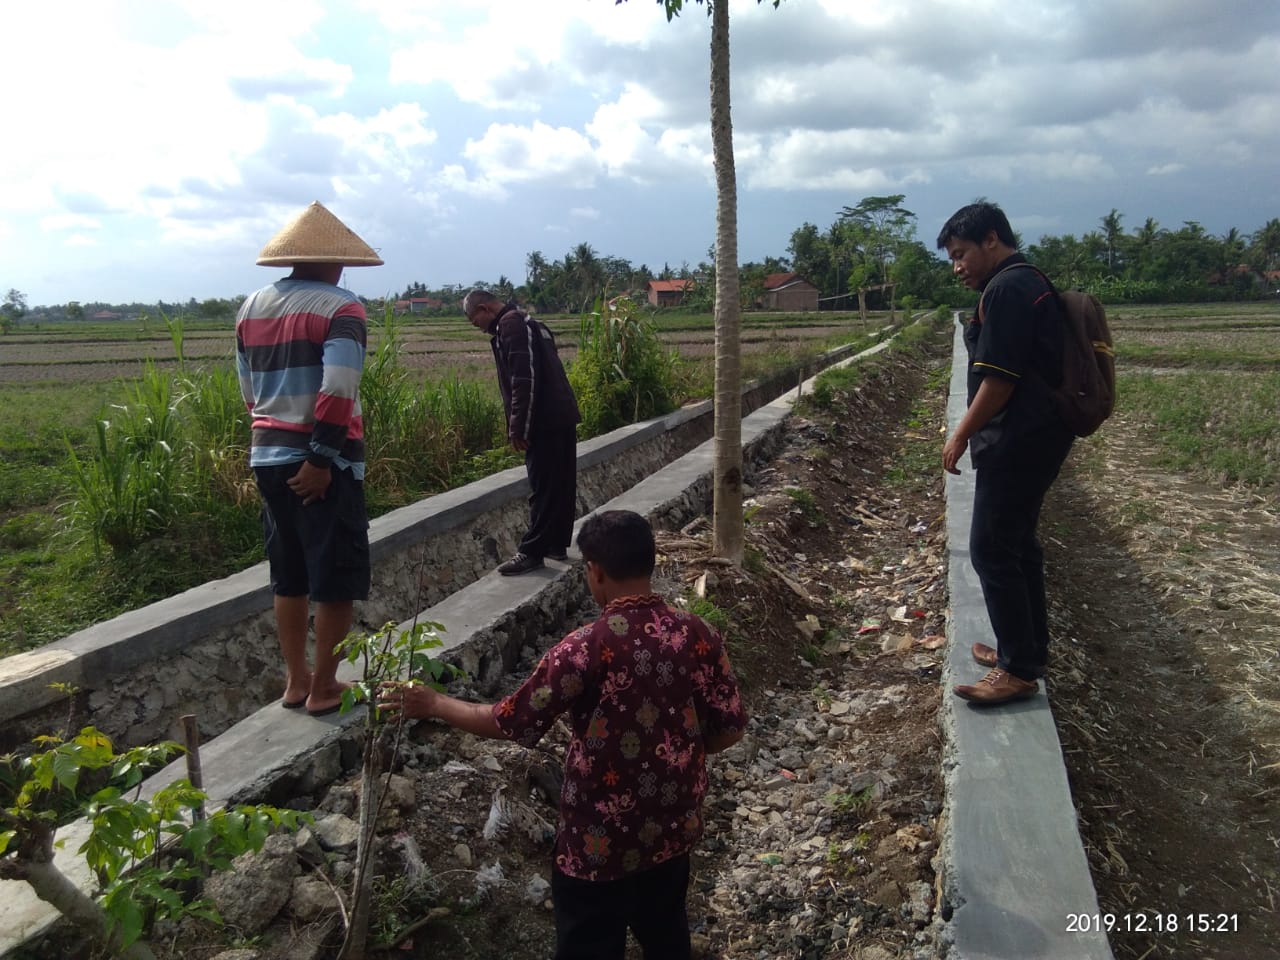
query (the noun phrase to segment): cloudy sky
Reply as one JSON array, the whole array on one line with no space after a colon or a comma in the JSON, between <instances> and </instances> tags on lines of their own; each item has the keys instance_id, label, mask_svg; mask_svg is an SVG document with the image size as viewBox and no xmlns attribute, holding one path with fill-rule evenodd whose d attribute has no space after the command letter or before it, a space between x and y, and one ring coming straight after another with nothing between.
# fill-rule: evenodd
<instances>
[{"instance_id":1,"label":"cloudy sky","mask_svg":"<svg viewBox=\"0 0 1280 960\"><path fill-rule=\"evenodd\" d=\"M708 20L698 6L671 24L648 0L269 0L64 0L0 5L6 91L0 102L0 288L24 290L30 303L179 300L242 294L279 274L252 264L260 247L291 215L318 198L381 252L386 266L347 271L346 285L370 297L419 280L431 285L524 277L529 251L557 259L578 243L656 269L704 260L714 234L714 194L708 121ZM785 255L791 232L807 220L827 228L841 207L867 196L903 193L927 244L953 209L981 195L999 201L1028 242L1046 233L1084 233L1115 207L1130 230L1150 216L1169 228L1194 219L1211 232L1252 231L1280 213L1280 8L1276 0L990 0L784 0L781 7L731 0L733 97L742 261Z\"/></svg>"}]
</instances>

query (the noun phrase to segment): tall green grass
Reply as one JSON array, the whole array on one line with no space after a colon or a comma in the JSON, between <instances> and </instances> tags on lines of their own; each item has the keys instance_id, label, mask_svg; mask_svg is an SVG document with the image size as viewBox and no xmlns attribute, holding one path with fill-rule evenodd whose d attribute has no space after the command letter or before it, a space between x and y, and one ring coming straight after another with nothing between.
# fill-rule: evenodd
<instances>
[{"instance_id":1,"label":"tall green grass","mask_svg":"<svg viewBox=\"0 0 1280 960\"><path fill-rule=\"evenodd\" d=\"M592 436L672 411L677 404L679 355L663 345L652 325L642 319L636 304L626 297L616 299L606 307L598 301L595 310L582 318L578 339L578 352L568 372L582 416L581 433Z\"/></svg>"},{"instance_id":2,"label":"tall green grass","mask_svg":"<svg viewBox=\"0 0 1280 960\"><path fill-rule=\"evenodd\" d=\"M361 399L367 447L367 488L373 509L399 505L423 493L447 488L466 475L472 459L501 443L504 436L502 406L493 384L486 385L452 376L442 380L420 379L402 364L400 327L394 315L387 310L378 329L378 346L368 354L361 384Z\"/></svg>"},{"instance_id":3,"label":"tall green grass","mask_svg":"<svg viewBox=\"0 0 1280 960\"><path fill-rule=\"evenodd\" d=\"M172 396L172 380L157 373L153 364L148 363L143 377L133 387L132 402L113 405L107 417L95 422L95 442L84 455L77 455L74 446L67 444L70 470L77 494L71 502L70 519L91 536L96 554L105 546L118 555L131 551L146 538L171 524L182 500L178 485L180 461L186 444L181 435Z\"/></svg>"}]
</instances>

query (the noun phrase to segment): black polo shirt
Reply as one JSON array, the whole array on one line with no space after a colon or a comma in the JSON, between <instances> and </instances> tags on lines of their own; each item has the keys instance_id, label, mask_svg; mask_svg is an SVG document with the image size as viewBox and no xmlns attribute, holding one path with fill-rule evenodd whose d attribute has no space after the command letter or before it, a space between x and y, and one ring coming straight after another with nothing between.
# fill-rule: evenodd
<instances>
[{"instance_id":1,"label":"black polo shirt","mask_svg":"<svg viewBox=\"0 0 1280 960\"><path fill-rule=\"evenodd\" d=\"M1021 254L1015 254L1000 263L981 290L981 321L977 310L963 332L970 363L967 378L968 401L971 405L984 376L995 376L1016 384L1006 406L970 439L970 453L975 465L1000 459L1021 449L1059 446L1070 433L1055 410L1050 391L1061 383L1065 318L1052 285L1035 269L1005 269L1013 265L1027 262Z\"/></svg>"}]
</instances>

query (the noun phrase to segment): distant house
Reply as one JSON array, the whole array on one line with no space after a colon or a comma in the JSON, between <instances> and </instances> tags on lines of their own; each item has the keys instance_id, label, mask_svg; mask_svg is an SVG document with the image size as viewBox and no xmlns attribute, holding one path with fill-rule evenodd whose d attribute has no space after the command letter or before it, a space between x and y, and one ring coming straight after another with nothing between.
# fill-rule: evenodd
<instances>
[{"instance_id":1,"label":"distant house","mask_svg":"<svg viewBox=\"0 0 1280 960\"><path fill-rule=\"evenodd\" d=\"M656 307L671 306L679 306L683 301L686 293L693 289L694 283L690 278L681 280L649 280L647 286L647 297L648 303Z\"/></svg>"},{"instance_id":2,"label":"distant house","mask_svg":"<svg viewBox=\"0 0 1280 960\"><path fill-rule=\"evenodd\" d=\"M818 288L794 272L770 274L765 278L762 305L766 310L787 311L817 311L819 294Z\"/></svg>"},{"instance_id":3,"label":"distant house","mask_svg":"<svg viewBox=\"0 0 1280 960\"><path fill-rule=\"evenodd\" d=\"M112 321L121 319L122 314L104 309L91 315L91 319L99 321Z\"/></svg>"},{"instance_id":4,"label":"distant house","mask_svg":"<svg viewBox=\"0 0 1280 960\"><path fill-rule=\"evenodd\" d=\"M397 314L415 314L424 312L429 309L435 309L443 306L444 302L440 299L428 297L414 297L395 301L394 309Z\"/></svg>"}]
</instances>

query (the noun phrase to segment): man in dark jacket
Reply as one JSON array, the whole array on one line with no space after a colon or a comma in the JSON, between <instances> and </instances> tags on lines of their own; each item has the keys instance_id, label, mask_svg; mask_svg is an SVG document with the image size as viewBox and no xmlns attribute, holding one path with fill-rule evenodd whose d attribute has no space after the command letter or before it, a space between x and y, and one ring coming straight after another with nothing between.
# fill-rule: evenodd
<instances>
[{"instance_id":1,"label":"man in dark jacket","mask_svg":"<svg viewBox=\"0 0 1280 960\"><path fill-rule=\"evenodd\" d=\"M982 201L960 209L945 223L936 244L947 251L955 272L966 286L979 292L980 304L963 335L969 358L967 411L943 448L943 468L958 475L957 463L968 448L976 474L969 556L981 584L997 648L978 643L972 649L973 659L990 670L978 683L956 686L955 694L971 702L992 705L1035 695L1047 667L1049 642L1042 549L1035 533L1041 506L1072 445L1073 436L1054 407L1051 390L1061 384L1064 318L1054 289L1036 269L1008 269L1024 262L1006 215L996 205Z\"/></svg>"},{"instance_id":2,"label":"man in dark jacket","mask_svg":"<svg viewBox=\"0 0 1280 960\"><path fill-rule=\"evenodd\" d=\"M502 575L517 575L544 567L544 557L562 560L571 541L576 509L576 425L581 419L576 400L559 357L551 330L511 302L505 302L487 290L473 288L463 300L464 313L472 324L490 335L507 422L507 436L515 449L524 452L530 487L530 524L515 555L497 568Z\"/></svg>"}]
</instances>

